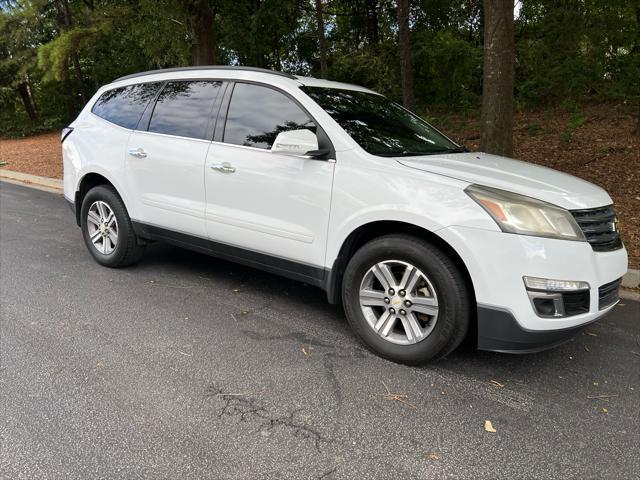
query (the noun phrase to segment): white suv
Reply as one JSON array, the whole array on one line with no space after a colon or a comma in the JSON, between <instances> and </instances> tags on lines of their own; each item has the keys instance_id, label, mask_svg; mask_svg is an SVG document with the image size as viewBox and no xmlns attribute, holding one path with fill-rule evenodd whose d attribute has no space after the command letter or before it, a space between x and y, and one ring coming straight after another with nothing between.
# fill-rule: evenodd
<instances>
[{"instance_id":1,"label":"white suv","mask_svg":"<svg viewBox=\"0 0 640 480\"><path fill-rule=\"evenodd\" d=\"M100 89L63 135L64 189L91 255L103 266L120 267L138 260L147 242L160 240L290 277L325 289L330 303L342 303L353 332L372 350L389 359L414 365L448 354L468 336L481 349L509 352L533 352L559 343L610 311L617 301L620 279L627 269L627 255L619 237L611 199L603 189L569 175L524 162L466 150L410 112L367 88L259 69L232 67L201 67L153 71L123 77Z\"/></svg>"}]
</instances>

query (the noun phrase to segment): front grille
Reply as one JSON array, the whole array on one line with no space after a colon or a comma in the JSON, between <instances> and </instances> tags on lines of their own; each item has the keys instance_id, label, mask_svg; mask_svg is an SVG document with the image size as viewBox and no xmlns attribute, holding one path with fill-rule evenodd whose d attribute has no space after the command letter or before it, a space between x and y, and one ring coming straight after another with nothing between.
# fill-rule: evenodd
<instances>
[{"instance_id":1,"label":"front grille","mask_svg":"<svg viewBox=\"0 0 640 480\"><path fill-rule=\"evenodd\" d=\"M622 247L622 243L617 228L616 217L613 205L608 206L581 210L575 210L571 211L574 217L584 234L588 242L592 247L594 251L610 251L618 249Z\"/></svg>"},{"instance_id":2,"label":"front grille","mask_svg":"<svg viewBox=\"0 0 640 480\"><path fill-rule=\"evenodd\" d=\"M621 279L618 279L614 281L606 284L599 287L599 310L604 309L616 303L619 299L619 290Z\"/></svg>"}]
</instances>

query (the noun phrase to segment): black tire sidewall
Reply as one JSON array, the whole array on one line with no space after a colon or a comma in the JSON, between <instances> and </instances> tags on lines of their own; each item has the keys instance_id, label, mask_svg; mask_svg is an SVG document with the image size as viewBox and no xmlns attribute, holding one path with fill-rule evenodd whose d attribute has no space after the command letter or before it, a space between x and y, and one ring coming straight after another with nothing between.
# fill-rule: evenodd
<instances>
[{"instance_id":1,"label":"black tire sidewall","mask_svg":"<svg viewBox=\"0 0 640 480\"><path fill-rule=\"evenodd\" d=\"M81 227L84 240L89 251L95 260L101 264L110 267L115 267L120 265L126 257L128 248L127 241L131 234L132 229L129 217L125 207L121 199L111 188L101 185L93 188L86 194L83 200L81 210ZM92 243L88 232L87 219L87 214L90 207L95 201L102 201L108 204L115 216L118 226L118 240L114 251L109 254L104 254L98 251Z\"/></svg>"},{"instance_id":2,"label":"black tire sidewall","mask_svg":"<svg viewBox=\"0 0 640 480\"><path fill-rule=\"evenodd\" d=\"M445 355L455 348L467 332L469 322L468 293L464 279L455 265L443 252L427 242L416 238L400 235L383 237L372 241L362 247L350 260L344 273L342 294L344 309L352 328L358 337L372 350L382 356L391 360L408 364L419 364ZM375 264L387 260L395 260L404 261L416 266L429 278L436 292L439 308L437 321L433 331L427 338L413 345L400 345L384 340L370 327L361 310L359 302L359 287L366 272Z\"/></svg>"}]
</instances>

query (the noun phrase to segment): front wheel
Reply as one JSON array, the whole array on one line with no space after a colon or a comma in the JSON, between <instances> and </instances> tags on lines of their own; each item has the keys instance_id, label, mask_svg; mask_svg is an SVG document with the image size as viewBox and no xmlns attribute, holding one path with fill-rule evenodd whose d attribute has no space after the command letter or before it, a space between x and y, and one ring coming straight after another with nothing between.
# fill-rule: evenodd
<instances>
[{"instance_id":1,"label":"front wheel","mask_svg":"<svg viewBox=\"0 0 640 480\"><path fill-rule=\"evenodd\" d=\"M372 240L357 251L348 263L342 282L342 295L345 312L352 329L368 348L384 357L397 362L414 365L444 356L456 348L465 337L469 324L471 296L464 277L453 261L437 247L421 239L406 235L389 235Z\"/></svg>"},{"instance_id":2,"label":"front wheel","mask_svg":"<svg viewBox=\"0 0 640 480\"><path fill-rule=\"evenodd\" d=\"M112 187L105 185L100 185L93 188L85 195L81 209L81 225L84 241L90 253L97 262L108 267L120 267L132 264L139 260L143 252L144 248L139 242L133 230L132 223L122 199Z\"/></svg>"}]
</instances>

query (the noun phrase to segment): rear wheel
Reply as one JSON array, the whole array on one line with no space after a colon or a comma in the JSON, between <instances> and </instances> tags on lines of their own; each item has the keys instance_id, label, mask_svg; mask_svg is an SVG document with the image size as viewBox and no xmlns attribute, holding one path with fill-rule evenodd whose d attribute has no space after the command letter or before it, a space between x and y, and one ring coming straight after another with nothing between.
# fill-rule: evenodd
<instances>
[{"instance_id":1,"label":"rear wheel","mask_svg":"<svg viewBox=\"0 0 640 480\"><path fill-rule=\"evenodd\" d=\"M144 247L140 245L132 226L131 221L123 202L113 187L105 185L100 185L93 188L85 195L81 209L81 226L85 243L90 253L97 262L107 267L121 267L137 262L144 251Z\"/></svg>"},{"instance_id":2,"label":"rear wheel","mask_svg":"<svg viewBox=\"0 0 640 480\"><path fill-rule=\"evenodd\" d=\"M444 252L424 240L406 235L389 235L371 241L356 252L349 262L344 274L342 296L347 319L357 336L374 352L393 361L409 364L419 364L448 354L462 342L468 330L470 306L470 293L463 276L458 268Z\"/></svg>"}]
</instances>

